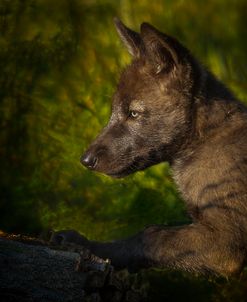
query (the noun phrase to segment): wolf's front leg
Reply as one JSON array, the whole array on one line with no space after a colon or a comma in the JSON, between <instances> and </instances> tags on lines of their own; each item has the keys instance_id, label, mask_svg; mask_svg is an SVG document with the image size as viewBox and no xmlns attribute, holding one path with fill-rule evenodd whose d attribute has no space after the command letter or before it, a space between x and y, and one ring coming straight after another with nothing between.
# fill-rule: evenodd
<instances>
[{"instance_id":1,"label":"wolf's front leg","mask_svg":"<svg viewBox=\"0 0 247 302\"><path fill-rule=\"evenodd\" d=\"M50 239L50 242L54 244L61 245L68 244L66 243L71 243L83 246L87 248L89 243L89 240L85 237L77 232L78 231L70 230L61 230L63 231L52 232Z\"/></svg>"},{"instance_id":2,"label":"wolf's front leg","mask_svg":"<svg viewBox=\"0 0 247 302\"><path fill-rule=\"evenodd\" d=\"M153 226L148 228L134 236L127 239L104 243L92 241L89 241L82 236L73 234L70 239L67 233L60 232L59 236L65 236L64 242L69 241L72 237L76 238L76 243L81 244L90 249L92 253L102 258L109 258L114 266L120 269L125 267L135 271L141 268L153 267L168 268L175 268L198 273L206 274L210 273L228 276L240 271L243 265L244 257L244 253L233 234L227 234L224 230L220 231L211 227L200 224L192 224L187 226L170 228L159 226Z\"/></svg>"},{"instance_id":3,"label":"wolf's front leg","mask_svg":"<svg viewBox=\"0 0 247 302\"><path fill-rule=\"evenodd\" d=\"M94 254L99 257L105 259L109 259L116 269L129 268L129 270L137 270L144 267L148 265L143 255L142 243L139 241L142 240L142 232L136 235L125 240L116 241L103 243L104 242L91 241L82 235L77 232L73 230L61 230L63 231L53 232L50 239L50 242L57 245L74 244L80 245L90 250Z\"/></svg>"}]
</instances>

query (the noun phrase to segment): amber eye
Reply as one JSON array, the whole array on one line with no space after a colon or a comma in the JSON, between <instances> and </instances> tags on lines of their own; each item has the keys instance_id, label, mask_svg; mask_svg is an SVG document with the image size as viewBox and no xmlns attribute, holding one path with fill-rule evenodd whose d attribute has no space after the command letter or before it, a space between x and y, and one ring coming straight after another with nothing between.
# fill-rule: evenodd
<instances>
[{"instance_id":1,"label":"amber eye","mask_svg":"<svg viewBox=\"0 0 247 302\"><path fill-rule=\"evenodd\" d=\"M129 112L129 117L133 118L137 118L139 114L137 111L132 111L134 110L130 111Z\"/></svg>"}]
</instances>

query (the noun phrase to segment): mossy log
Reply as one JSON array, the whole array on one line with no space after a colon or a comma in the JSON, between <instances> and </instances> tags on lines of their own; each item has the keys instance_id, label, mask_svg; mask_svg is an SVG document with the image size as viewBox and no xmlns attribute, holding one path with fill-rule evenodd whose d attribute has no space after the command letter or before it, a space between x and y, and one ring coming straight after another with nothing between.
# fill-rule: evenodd
<instances>
[{"instance_id":1,"label":"mossy log","mask_svg":"<svg viewBox=\"0 0 247 302\"><path fill-rule=\"evenodd\" d=\"M133 287L133 277L127 271L115 272L109 261L101 259L89 253L87 250L75 245L57 246L52 245L48 242L41 240L23 236L9 235L4 233L0 233L0 301L7 302L29 302L33 301L42 302L50 301L55 302L74 301L108 301L134 302L145 300L140 290Z\"/></svg>"}]
</instances>

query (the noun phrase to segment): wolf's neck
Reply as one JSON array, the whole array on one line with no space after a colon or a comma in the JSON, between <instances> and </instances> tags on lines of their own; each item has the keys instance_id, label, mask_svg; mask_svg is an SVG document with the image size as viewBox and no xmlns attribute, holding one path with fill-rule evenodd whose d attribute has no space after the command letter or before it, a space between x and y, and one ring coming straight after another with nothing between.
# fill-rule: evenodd
<instances>
[{"instance_id":1,"label":"wolf's neck","mask_svg":"<svg viewBox=\"0 0 247 302\"><path fill-rule=\"evenodd\" d=\"M232 163L231 155L232 149L227 152L224 148L238 130L240 126L242 111L241 106L227 89L209 73L204 88L195 100L195 104L194 112L192 133L186 144L179 153L172 164L172 168L175 181L184 198L188 204L198 206L208 202L208 198L205 197L209 190L213 200L214 195L219 193L216 192L220 187L225 189L220 194L224 195L228 183L227 174ZM216 186L224 181L226 188L222 185Z\"/></svg>"},{"instance_id":2,"label":"wolf's neck","mask_svg":"<svg viewBox=\"0 0 247 302\"><path fill-rule=\"evenodd\" d=\"M204 71L203 82L201 84L199 89L194 97L192 109L191 125L188 129L188 132L178 150L174 151L175 158L171 161L178 162L187 162L189 157L190 159L199 147L210 142L212 137L224 134L229 127L230 131L234 127L232 119L233 115L239 114L242 105L236 100L230 91L209 72Z\"/></svg>"},{"instance_id":3,"label":"wolf's neck","mask_svg":"<svg viewBox=\"0 0 247 302\"><path fill-rule=\"evenodd\" d=\"M204 84L198 94L195 98L194 103L193 130L194 130L193 135L200 139L200 138L204 140L211 135L221 127L224 123L228 123L229 118L236 112L238 111L240 104L236 100L232 93L219 81L214 77L211 73L207 72L205 78Z\"/></svg>"}]
</instances>

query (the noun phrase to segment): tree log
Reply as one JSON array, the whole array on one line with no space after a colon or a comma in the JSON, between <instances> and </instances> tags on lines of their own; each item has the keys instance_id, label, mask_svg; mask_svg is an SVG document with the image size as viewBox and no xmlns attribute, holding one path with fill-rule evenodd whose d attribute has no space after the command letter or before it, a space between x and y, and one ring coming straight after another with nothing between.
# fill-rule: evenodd
<instances>
[{"instance_id":1,"label":"tree log","mask_svg":"<svg viewBox=\"0 0 247 302\"><path fill-rule=\"evenodd\" d=\"M134 277L130 275L127 271L115 272L109 261L101 259L91 254L87 250L75 245L57 246L52 245L48 242L38 239L21 236L9 235L4 233L0 233L0 301L7 302L29 302L33 301L41 302L50 301L54 302L73 301L73 302L82 301L111 301L132 302L144 301L144 291L134 286Z\"/></svg>"}]
</instances>

